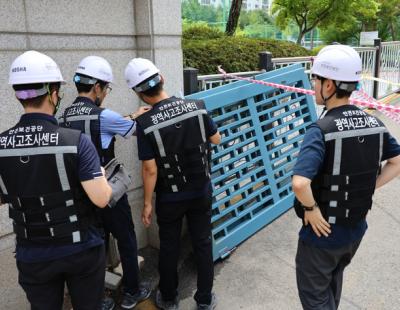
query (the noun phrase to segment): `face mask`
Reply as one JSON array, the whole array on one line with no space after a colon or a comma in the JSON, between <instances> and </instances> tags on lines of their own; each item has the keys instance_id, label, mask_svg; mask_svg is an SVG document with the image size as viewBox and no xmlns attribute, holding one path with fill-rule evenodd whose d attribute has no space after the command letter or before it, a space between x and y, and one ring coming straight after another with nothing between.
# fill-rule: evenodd
<instances>
[{"instance_id":1,"label":"face mask","mask_svg":"<svg viewBox=\"0 0 400 310\"><path fill-rule=\"evenodd\" d=\"M54 106L53 116L54 115L55 115L59 109L61 103L62 97L63 99L63 94L60 89L58 90L57 95L57 100L56 104L54 104L50 94L51 94L50 87L49 89L49 84L46 85L50 101Z\"/></svg>"},{"instance_id":2,"label":"face mask","mask_svg":"<svg viewBox=\"0 0 400 310\"><path fill-rule=\"evenodd\" d=\"M101 102L99 97L96 97L95 101L94 102L95 105L99 107L100 106L102 102Z\"/></svg>"},{"instance_id":3,"label":"face mask","mask_svg":"<svg viewBox=\"0 0 400 310\"><path fill-rule=\"evenodd\" d=\"M59 109L61 103L62 97L61 97L58 95L57 94L58 100L57 98L57 103L55 104L55 108L53 114L54 115L56 114Z\"/></svg>"}]
</instances>

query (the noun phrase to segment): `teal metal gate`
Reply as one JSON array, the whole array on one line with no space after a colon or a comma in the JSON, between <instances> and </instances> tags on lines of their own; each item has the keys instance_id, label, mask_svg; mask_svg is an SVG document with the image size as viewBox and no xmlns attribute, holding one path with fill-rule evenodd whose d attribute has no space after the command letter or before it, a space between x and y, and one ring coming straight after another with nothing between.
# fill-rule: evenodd
<instances>
[{"instance_id":1,"label":"teal metal gate","mask_svg":"<svg viewBox=\"0 0 400 310\"><path fill-rule=\"evenodd\" d=\"M291 176L294 163L307 126L317 119L312 97L243 81L239 81L209 90L193 94L187 98L203 99L222 136L221 144L213 147L212 164L213 201L212 212L213 255L215 260L226 257L233 248L292 207L294 197L291 188ZM288 67L258 75L255 79L304 88L310 88L309 81L301 64Z\"/></svg>"}]
</instances>

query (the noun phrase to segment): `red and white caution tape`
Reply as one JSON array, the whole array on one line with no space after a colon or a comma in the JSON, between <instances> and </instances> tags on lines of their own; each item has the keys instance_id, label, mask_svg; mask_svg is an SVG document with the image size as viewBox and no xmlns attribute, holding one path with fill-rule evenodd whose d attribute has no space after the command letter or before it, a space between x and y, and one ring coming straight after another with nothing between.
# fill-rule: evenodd
<instances>
[{"instance_id":1,"label":"red and white caution tape","mask_svg":"<svg viewBox=\"0 0 400 310\"><path fill-rule=\"evenodd\" d=\"M217 70L226 77L233 78L233 79L247 81L251 83L263 85L286 90L287 91L295 92L304 94L309 95L315 96L315 91L307 89L290 86L281 84L252 79L253 78L247 78L241 77L231 74L226 73L219 65ZM383 112L387 112L391 114L396 114L400 113L400 107L395 107L391 105L387 104L383 104L376 101L369 101L362 100L355 98L350 98L350 103L356 105L364 107L371 108L379 110Z\"/></svg>"},{"instance_id":2,"label":"red and white caution tape","mask_svg":"<svg viewBox=\"0 0 400 310\"><path fill-rule=\"evenodd\" d=\"M388 112L389 111L382 111L383 114L387 117L391 119L397 123L400 124L400 114ZM362 90L360 90L355 93L359 95L360 95L364 98L370 102L375 103L373 102L377 103L377 102L374 98L370 96L365 92Z\"/></svg>"}]
</instances>

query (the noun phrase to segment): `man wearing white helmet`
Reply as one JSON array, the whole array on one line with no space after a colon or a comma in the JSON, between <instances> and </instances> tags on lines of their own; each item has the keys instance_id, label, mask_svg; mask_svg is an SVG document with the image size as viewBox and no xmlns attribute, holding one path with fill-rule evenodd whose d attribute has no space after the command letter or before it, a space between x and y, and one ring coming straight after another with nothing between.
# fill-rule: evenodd
<instances>
[{"instance_id":1,"label":"man wearing white helmet","mask_svg":"<svg viewBox=\"0 0 400 310\"><path fill-rule=\"evenodd\" d=\"M78 131L59 127L54 116L60 102L60 86L64 81L57 65L50 57L35 51L28 51L17 57L11 65L9 82L15 90L15 94L25 111L17 124L0 135L0 192L1 202L8 204L10 216L16 236L16 257L19 274L19 282L26 294L32 309L51 310L61 310L63 305L64 289L66 283L74 309L96 309L100 308L104 287L103 283L105 272L104 241L96 227L97 219L95 211L96 207L105 208L111 196L111 189L104 176L95 148L89 139Z\"/></svg>"},{"instance_id":2,"label":"man wearing white helmet","mask_svg":"<svg viewBox=\"0 0 400 310\"><path fill-rule=\"evenodd\" d=\"M127 139L135 133L136 125L134 118L149 109L143 107L128 117L123 117L117 113L101 106L106 96L111 90L110 83L114 82L111 66L104 58L96 56L88 56L81 60L77 68L74 80L78 93L78 97L64 112L59 122L63 126L80 130L90 137L96 148L100 157L100 162L104 166L115 158L114 148L115 136L119 135ZM150 292L147 288L139 287L139 272L137 256L137 243L131 211L126 192L125 186L121 195L114 197L116 192L113 187L113 196L108 208L100 209L100 214L105 232L106 240L110 232L117 239L123 274L122 278L123 296L121 307L125 309L132 309L139 302L149 297ZM113 309L115 305L110 299L104 299L103 309Z\"/></svg>"},{"instance_id":3,"label":"man wearing white helmet","mask_svg":"<svg viewBox=\"0 0 400 310\"><path fill-rule=\"evenodd\" d=\"M178 281L177 268L183 216L186 216L197 263L197 291L194 297L198 310L210 310L216 307L216 298L212 292L213 280L213 268L211 226L211 213L212 191L210 177L210 143L220 144L220 137L216 125L208 115L203 101L182 99L168 96L163 89L164 80L159 71L151 61L141 58L135 58L126 66L125 75L128 86L134 90L141 100L152 106L151 110L137 118L138 124L137 130L139 159L142 160L142 171L144 187L144 206L141 218L145 226L150 226L152 211L152 194L156 190L156 211L159 228L160 249L159 256L159 290L156 296L156 303L159 308L167 310L178 309Z\"/></svg>"},{"instance_id":4,"label":"man wearing white helmet","mask_svg":"<svg viewBox=\"0 0 400 310\"><path fill-rule=\"evenodd\" d=\"M379 119L348 103L352 92L358 88L358 84L361 79L362 64L359 55L353 48L342 45L331 45L322 49L317 56L312 67L312 74L317 104L324 105L325 115L307 129L293 173L292 185L296 197L295 208L297 215L304 221L300 232L296 260L296 271L298 291L303 308L308 310L337 309L340 301L344 269L350 262L357 250L367 228L366 216L372 205L372 197L375 189L388 182L400 173L400 147ZM381 161L386 162L381 169Z\"/></svg>"}]
</instances>

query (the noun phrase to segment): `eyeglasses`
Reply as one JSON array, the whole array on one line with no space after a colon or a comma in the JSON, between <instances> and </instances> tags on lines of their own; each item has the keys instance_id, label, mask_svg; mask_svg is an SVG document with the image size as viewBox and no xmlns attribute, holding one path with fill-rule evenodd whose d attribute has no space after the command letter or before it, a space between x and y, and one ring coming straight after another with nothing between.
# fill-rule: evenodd
<instances>
[{"instance_id":1,"label":"eyeglasses","mask_svg":"<svg viewBox=\"0 0 400 310\"><path fill-rule=\"evenodd\" d=\"M314 74L312 74L311 77L311 79L310 79L312 87L315 88L315 81L317 80L321 80L321 81L325 79L325 78L322 77Z\"/></svg>"},{"instance_id":2,"label":"eyeglasses","mask_svg":"<svg viewBox=\"0 0 400 310\"><path fill-rule=\"evenodd\" d=\"M106 85L105 90L106 94L110 94L112 90L112 88L108 85Z\"/></svg>"}]
</instances>

